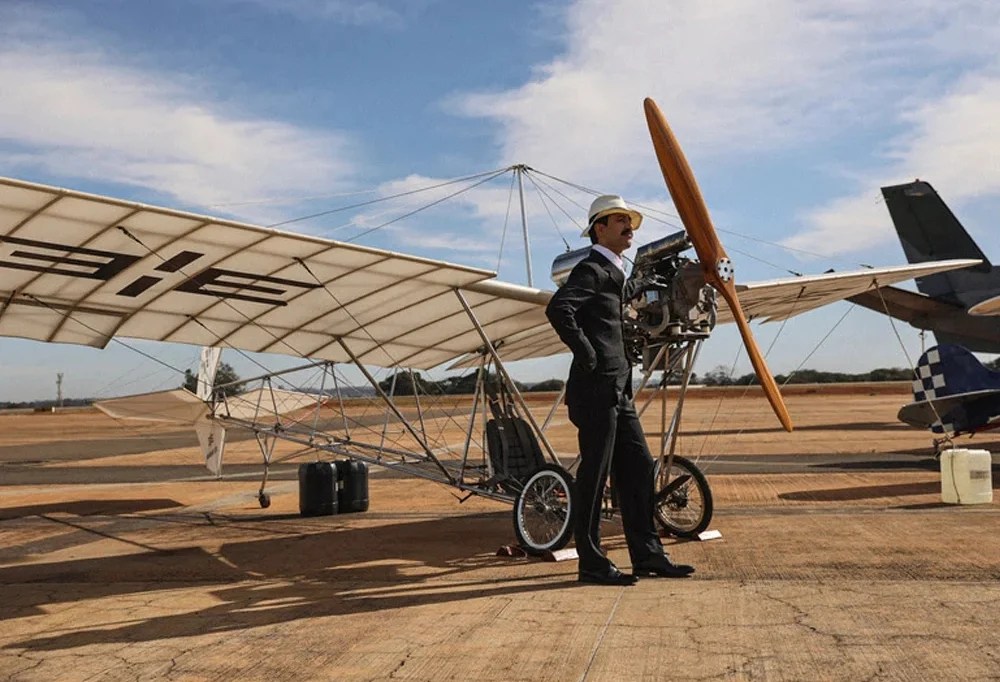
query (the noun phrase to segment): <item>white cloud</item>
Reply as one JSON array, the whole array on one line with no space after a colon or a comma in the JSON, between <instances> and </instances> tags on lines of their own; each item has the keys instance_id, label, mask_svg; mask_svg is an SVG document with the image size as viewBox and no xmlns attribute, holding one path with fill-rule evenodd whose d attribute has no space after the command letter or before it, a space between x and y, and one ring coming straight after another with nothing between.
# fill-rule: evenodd
<instances>
[{"instance_id":1,"label":"white cloud","mask_svg":"<svg viewBox=\"0 0 1000 682\"><path fill-rule=\"evenodd\" d=\"M213 100L211 84L126 64L124 55L110 53L94 45L48 31L53 37L41 38L41 24L53 18L23 12L0 31L0 91L18 95L0 98L0 156L8 170L20 168L151 188L196 206L266 196L334 191L353 175L358 158L351 139L343 133L311 130L277 121L235 113L220 101Z\"/></svg>"},{"instance_id":2,"label":"white cloud","mask_svg":"<svg viewBox=\"0 0 1000 682\"><path fill-rule=\"evenodd\" d=\"M906 129L892 141L884 164L864 174L858 182L860 188L857 194L838 198L810 212L802 218L807 228L783 242L787 246L833 254L857 251L895 238L892 228L875 188L919 178L930 181L952 207L972 198L1000 195L1000 92L1000 78L978 73L959 80L944 96L919 102L899 116Z\"/></svg>"},{"instance_id":3,"label":"white cloud","mask_svg":"<svg viewBox=\"0 0 1000 682\"><path fill-rule=\"evenodd\" d=\"M565 54L537 69L533 80L518 88L498 93L475 93L455 97L461 111L469 115L495 118L501 126L500 145L504 159L525 158L573 177L597 178L603 183L632 183L655 167L642 119L641 102L646 95L655 98L687 148L697 151L698 157L766 149L799 139L821 125L821 109L829 104L829 94L853 76L852 47L845 39L852 26L800 8L802 4L788 0L769 2L765 12L760 4L741 2L696 3L631 0L609 3L602 0L581 0L570 7L566 16L568 31ZM848 102L835 105L839 111L852 105Z\"/></svg>"},{"instance_id":4,"label":"white cloud","mask_svg":"<svg viewBox=\"0 0 1000 682\"><path fill-rule=\"evenodd\" d=\"M974 174L981 179L965 187L996 193L997 135L995 129L996 45L1000 43L1000 5L974 0L943 4L925 0L902 3L861 0L783 0L692 2L677 0L577 0L565 10L565 49L559 56L537 67L528 83L504 91L455 94L450 101L464 115L494 119L500 128L496 140L502 160L521 160L608 188L652 188L659 180L639 106L644 96L652 96L664 111L698 175L741 157L768 159L802 149L824 151L859 132L883 127L902 131L889 149L862 150L853 167L840 173L865 181L857 196L841 198L804 216L805 231L789 240L789 245L832 253L856 250L890 237L883 212L869 197L892 176L912 177L911 167L926 164L925 176L946 166L964 182ZM828 162L817 156L815 168Z\"/></svg>"},{"instance_id":5,"label":"white cloud","mask_svg":"<svg viewBox=\"0 0 1000 682\"><path fill-rule=\"evenodd\" d=\"M808 231L794 235L782 241L785 246L804 251L829 255L864 249L879 244L892 234L887 225L886 211L876 192L870 191L859 195L839 198L807 213L803 218L810 226Z\"/></svg>"},{"instance_id":6,"label":"white cloud","mask_svg":"<svg viewBox=\"0 0 1000 682\"><path fill-rule=\"evenodd\" d=\"M901 173L933 176L937 184L947 188L959 198L1000 193L1000 82L1000 69L996 75L975 74L961 80L944 98L927 100L912 111L904 113L903 120L910 125L912 131L895 140L893 156Z\"/></svg>"}]
</instances>

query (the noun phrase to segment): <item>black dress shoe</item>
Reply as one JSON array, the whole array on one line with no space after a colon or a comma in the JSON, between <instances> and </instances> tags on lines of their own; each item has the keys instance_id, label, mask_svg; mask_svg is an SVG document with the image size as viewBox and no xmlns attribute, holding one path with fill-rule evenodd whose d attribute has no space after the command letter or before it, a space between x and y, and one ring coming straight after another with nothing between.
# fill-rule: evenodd
<instances>
[{"instance_id":1,"label":"black dress shoe","mask_svg":"<svg viewBox=\"0 0 1000 682\"><path fill-rule=\"evenodd\" d=\"M675 578L676 577L687 577L696 570L693 566L682 564L676 564L670 561L670 559L664 556L655 556L638 563L633 568L633 575L637 577L642 576L665 577Z\"/></svg>"},{"instance_id":2,"label":"black dress shoe","mask_svg":"<svg viewBox=\"0 0 1000 682\"><path fill-rule=\"evenodd\" d=\"M610 585L627 586L635 584L638 580L635 576L624 573L613 566L605 570L594 571L580 570L578 574L578 581L582 583L587 583L605 585Z\"/></svg>"}]
</instances>

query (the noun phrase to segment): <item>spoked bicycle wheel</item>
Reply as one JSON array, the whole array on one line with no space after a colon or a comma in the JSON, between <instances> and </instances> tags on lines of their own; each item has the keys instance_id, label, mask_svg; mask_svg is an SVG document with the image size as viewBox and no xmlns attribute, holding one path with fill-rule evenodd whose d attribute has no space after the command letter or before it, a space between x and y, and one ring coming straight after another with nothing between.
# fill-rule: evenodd
<instances>
[{"instance_id":1,"label":"spoked bicycle wheel","mask_svg":"<svg viewBox=\"0 0 1000 682\"><path fill-rule=\"evenodd\" d=\"M513 517L514 528L517 539L526 552L533 554L559 550L567 544L573 532L574 497L572 477L564 468L551 464L544 464L527 478L522 489L516 496Z\"/></svg>"},{"instance_id":2,"label":"spoked bicycle wheel","mask_svg":"<svg viewBox=\"0 0 1000 682\"><path fill-rule=\"evenodd\" d=\"M707 480L699 468L687 458L677 455L673 455L669 469L665 465L667 460L658 460L656 464L654 492L654 512L656 520L665 531L680 537L693 537L707 528L711 520L713 509L713 499Z\"/></svg>"}]
</instances>

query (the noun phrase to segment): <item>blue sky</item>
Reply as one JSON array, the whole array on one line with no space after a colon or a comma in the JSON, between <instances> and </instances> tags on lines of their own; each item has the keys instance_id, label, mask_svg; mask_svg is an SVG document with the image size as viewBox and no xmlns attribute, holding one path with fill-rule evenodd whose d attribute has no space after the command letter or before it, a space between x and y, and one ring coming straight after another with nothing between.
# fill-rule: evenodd
<instances>
[{"instance_id":1,"label":"blue sky","mask_svg":"<svg viewBox=\"0 0 1000 682\"><path fill-rule=\"evenodd\" d=\"M145 3L110 0L30 3L6 0L0 8L0 175L269 224L516 163L672 213L648 140L641 105L645 95L656 99L684 148L742 281L904 261L878 187L919 177L933 183L989 256L1000 254L995 222L1000 199L1000 6L990 2L880 2L857 0L676 2L669 0L592 0L504 3L434 0L228 0ZM511 180L506 176L458 198L359 238L362 243L498 270L503 280L526 282L520 235L508 231L502 258L499 253ZM176 385L176 374L120 346L99 351L0 339L0 400L51 398L57 371L65 372L64 392L71 396L109 395ZM855 371L908 363L887 318L840 303L778 325L755 327L776 373L807 367ZM443 195L439 192L295 223L284 227L344 240ZM569 218L555 212L559 231L528 187L534 283L546 288L549 263L578 232ZM733 328L719 328L702 353L700 371L736 362L736 373L749 371ZM196 348L135 344L174 367L193 367ZM530 381L566 373L562 358L513 368L515 375ZM640 244L677 229L666 221L649 220L636 236ZM913 361L920 350L916 331L897 326ZM567 210L581 215L589 197L568 190Z\"/></svg>"}]
</instances>

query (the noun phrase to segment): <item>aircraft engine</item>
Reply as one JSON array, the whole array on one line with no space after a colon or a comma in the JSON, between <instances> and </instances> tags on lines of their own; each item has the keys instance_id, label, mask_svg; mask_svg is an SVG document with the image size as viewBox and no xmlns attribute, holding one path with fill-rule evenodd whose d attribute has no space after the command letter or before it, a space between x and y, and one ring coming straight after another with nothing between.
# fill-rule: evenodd
<instances>
[{"instance_id":1,"label":"aircraft engine","mask_svg":"<svg viewBox=\"0 0 1000 682\"><path fill-rule=\"evenodd\" d=\"M645 280L652 283L640 297L630 302L625 315L626 346L634 362L641 362L646 368L664 344L672 345L708 337L716 322L717 303L715 290L706 284L699 263L681 254L692 246L685 231L680 231L638 248L630 280ZM573 267L589 254L590 246L560 255L552 264L552 279L559 287L564 283Z\"/></svg>"},{"instance_id":2,"label":"aircraft engine","mask_svg":"<svg viewBox=\"0 0 1000 682\"><path fill-rule=\"evenodd\" d=\"M648 367L663 344L675 344L708 337L716 323L717 300L715 290L706 284L699 263L681 254L692 246L684 230L639 247L631 278L654 283L629 305L631 323L626 325L627 344L634 360Z\"/></svg>"}]
</instances>

